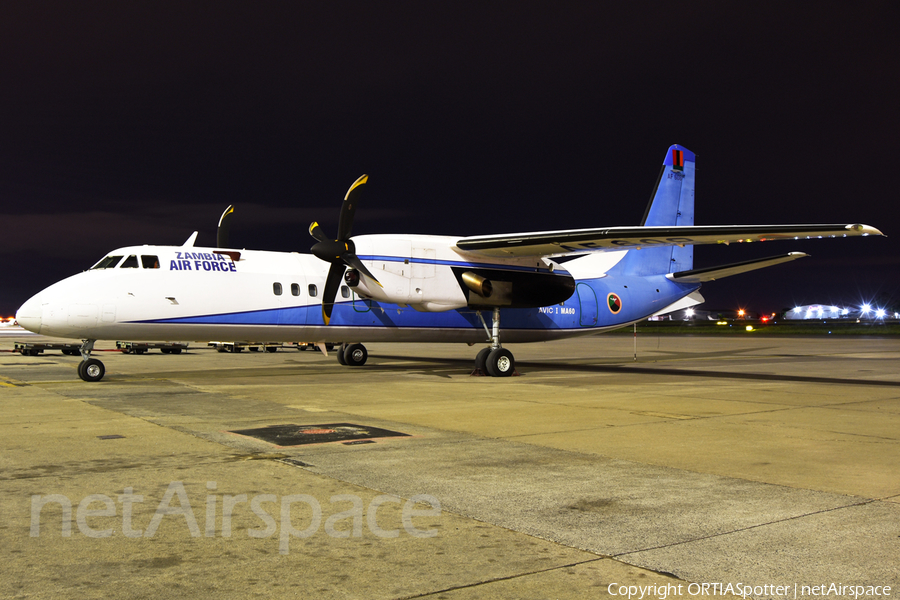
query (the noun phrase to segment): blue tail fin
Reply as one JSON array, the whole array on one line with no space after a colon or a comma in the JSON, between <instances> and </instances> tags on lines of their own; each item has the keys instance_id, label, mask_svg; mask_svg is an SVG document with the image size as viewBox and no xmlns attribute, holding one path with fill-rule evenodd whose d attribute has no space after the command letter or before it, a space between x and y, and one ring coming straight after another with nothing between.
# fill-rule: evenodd
<instances>
[{"instance_id":1,"label":"blue tail fin","mask_svg":"<svg viewBox=\"0 0 900 600\"><path fill-rule=\"evenodd\" d=\"M689 226L694 224L695 153L679 145L673 145L668 150L655 187L643 219L641 226ZM628 264L625 270L636 275L662 274L693 269L693 246L654 247L645 245L641 250L629 252L625 260Z\"/></svg>"}]
</instances>

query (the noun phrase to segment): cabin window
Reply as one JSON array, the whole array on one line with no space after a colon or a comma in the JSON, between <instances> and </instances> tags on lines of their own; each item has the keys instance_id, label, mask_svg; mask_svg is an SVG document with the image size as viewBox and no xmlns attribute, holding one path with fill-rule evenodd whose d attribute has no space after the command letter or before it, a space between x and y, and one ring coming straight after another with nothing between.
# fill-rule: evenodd
<instances>
[{"instance_id":1,"label":"cabin window","mask_svg":"<svg viewBox=\"0 0 900 600\"><path fill-rule=\"evenodd\" d=\"M291 294L294 296L299 296L300 294L300 285L296 283L292 283L291 286Z\"/></svg>"},{"instance_id":2,"label":"cabin window","mask_svg":"<svg viewBox=\"0 0 900 600\"><path fill-rule=\"evenodd\" d=\"M103 269L114 268L122 258L120 254L119 256L108 256L104 258L95 265L92 269Z\"/></svg>"},{"instance_id":3,"label":"cabin window","mask_svg":"<svg viewBox=\"0 0 900 600\"><path fill-rule=\"evenodd\" d=\"M138 268L138 261L137 256L131 255L126 258L122 263L119 268Z\"/></svg>"},{"instance_id":4,"label":"cabin window","mask_svg":"<svg viewBox=\"0 0 900 600\"><path fill-rule=\"evenodd\" d=\"M274 294L278 296L282 295L283 290L282 289L282 284L277 282L273 283L273 290Z\"/></svg>"},{"instance_id":5,"label":"cabin window","mask_svg":"<svg viewBox=\"0 0 900 600\"><path fill-rule=\"evenodd\" d=\"M308 288L308 292L310 297L316 297L317 295L317 286L314 284L309 284Z\"/></svg>"},{"instance_id":6,"label":"cabin window","mask_svg":"<svg viewBox=\"0 0 900 600\"><path fill-rule=\"evenodd\" d=\"M141 255L141 261L142 267L146 269L159 269L159 260L157 256L151 255Z\"/></svg>"},{"instance_id":7,"label":"cabin window","mask_svg":"<svg viewBox=\"0 0 900 600\"><path fill-rule=\"evenodd\" d=\"M350 290L348 286L342 284L341 289L341 296L346 299L350 297Z\"/></svg>"}]
</instances>

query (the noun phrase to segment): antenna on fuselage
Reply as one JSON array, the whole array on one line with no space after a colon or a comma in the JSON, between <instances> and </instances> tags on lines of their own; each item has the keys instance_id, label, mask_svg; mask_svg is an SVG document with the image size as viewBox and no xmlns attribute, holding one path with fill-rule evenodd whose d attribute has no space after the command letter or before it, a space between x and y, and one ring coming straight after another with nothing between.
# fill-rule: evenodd
<instances>
[{"instance_id":1,"label":"antenna on fuselage","mask_svg":"<svg viewBox=\"0 0 900 600\"><path fill-rule=\"evenodd\" d=\"M188 239L184 242L183 247L193 247L198 235L198 231L194 231Z\"/></svg>"}]
</instances>

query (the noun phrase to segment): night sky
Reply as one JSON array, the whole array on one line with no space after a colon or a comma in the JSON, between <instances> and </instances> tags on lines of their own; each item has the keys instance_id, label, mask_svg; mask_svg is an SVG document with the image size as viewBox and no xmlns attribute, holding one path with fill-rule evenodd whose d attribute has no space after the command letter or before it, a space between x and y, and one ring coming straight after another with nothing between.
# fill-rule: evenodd
<instances>
[{"instance_id":1,"label":"night sky","mask_svg":"<svg viewBox=\"0 0 900 600\"><path fill-rule=\"evenodd\" d=\"M0 258L5 268L0 289L0 316L12 315L22 302L51 283L89 267L110 250L130 244L177 244L199 229L198 245L214 245L216 220L228 204L237 205L230 238L234 247L307 252L313 242L306 230L313 219L333 234L343 193L360 174L370 174L353 233L418 233L467 235L639 224L668 146L677 142L697 153L696 224L867 223L890 237L799 241L695 248L695 268L796 251L808 252L811 258L703 285L707 308L743 308L764 313L807 302L900 304L900 243L897 149L900 132L900 41L897 2L772 4L551 2L414 2L379 3L227 2L5 3L0 10Z\"/></svg>"}]
</instances>

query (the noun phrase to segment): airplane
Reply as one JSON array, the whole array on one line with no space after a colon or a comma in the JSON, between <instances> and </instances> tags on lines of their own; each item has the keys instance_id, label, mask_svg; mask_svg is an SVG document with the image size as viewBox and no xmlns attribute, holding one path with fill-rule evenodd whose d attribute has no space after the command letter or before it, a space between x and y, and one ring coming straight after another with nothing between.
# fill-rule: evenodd
<instances>
[{"instance_id":1,"label":"airplane","mask_svg":"<svg viewBox=\"0 0 900 600\"><path fill-rule=\"evenodd\" d=\"M878 229L862 224L736 225L694 226L695 153L677 144L668 149L641 225L462 237L425 235L352 235L355 211L368 178L365 174L351 185L341 205L337 234L333 239L315 222L308 229L315 241L310 254L233 249L227 243L231 206L220 219L217 247L195 247L197 231L181 246L134 246L115 249L86 271L53 284L26 301L16 314L17 323L31 331L49 336L83 339L78 375L87 382L101 381L105 366L90 355L96 340L215 340L315 341L324 350L324 342L341 344L336 356L341 365L362 366L368 359L364 342L451 342L486 345L476 355L474 372L496 377L516 375L514 355L500 343L545 341L601 333L704 302L698 290L706 282L806 257L801 251L701 269L693 269L694 245L882 235Z\"/></svg>"}]
</instances>

